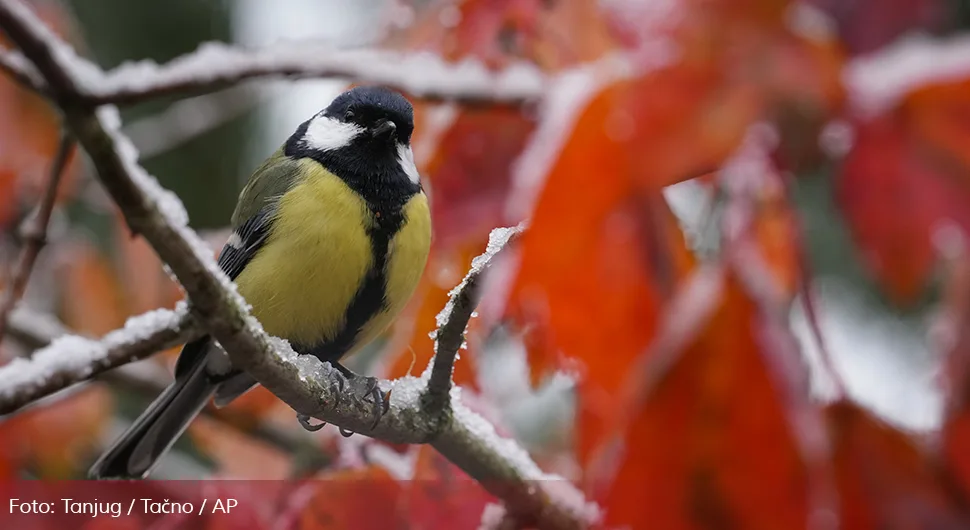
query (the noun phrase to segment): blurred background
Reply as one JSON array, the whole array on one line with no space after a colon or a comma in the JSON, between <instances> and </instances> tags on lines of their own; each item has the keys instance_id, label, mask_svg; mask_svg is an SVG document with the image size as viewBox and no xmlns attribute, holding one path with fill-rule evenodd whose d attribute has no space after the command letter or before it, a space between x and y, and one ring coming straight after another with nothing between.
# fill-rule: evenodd
<instances>
[{"instance_id":1,"label":"blurred background","mask_svg":"<svg viewBox=\"0 0 970 530\"><path fill-rule=\"evenodd\" d=\"M808 366L804 371L817 404L838 396L803 303L810 292L821 338L848 396L894 428L920 439L938 434L945 421L944 352L930 338L949 291L931 241L948 222L966 230L968 97L959 95L970 78L969 3L962 0L661 1L613 0L540 1L276 0L131 2L33 1L47 22L106 70L142 58L164 63L211 40L258 48L291 39L341 48L380 46L403 50L432 50L449 60L474 57L497 69L527 59L552 77L621 50L634 50L642 76L620 96L605 89L611 74L601 71L560 84L537 110L418 103L415 156L431 190L437 239L426 277L408 312L386 337L350 363L359 371L393 377L423 370L430 353L434 317L492 229L535 216L537 231L580 229L585 209L624 171L662 191L691 249L689 262L724 255L734 196L753 188L755 239L790 296L790 324ZM576 386L584 376L614 381L649 342L623 339L629 320L607 319L613 310L653 322L665 304L644 308L618 293L664 292L633 281L572 288L567 294L548 295L546 315L518 296L530 274L555 273L534 239L496 271L456 373L473 405L528 447L543 467L575 480L584 475L576 424L582 409L620 395L620 385ZM349 85L343 80L259 80L202 96L165 98L123 109L124 122L146 168L185 202L192 223L219 252L238 191L252 170L300 124ZM171 307L182 297L144 241L132 238L81 155L73 163L21 307L76 332L96 337L120 326L127 317L158 307ZM420 458L416 450L340 436L330 427L313 436L300 430L287 407L260 388L226 409L206 411L158 468L153 478L277 478L312 476L375 462L407 478ZM0 456L18 477L80 478L97 455L168 383L176 349L0 421ZM17 228L35 205L58 140L56 117L43 102L0 77L0 271L9 272L18 248ZM620 221L597 233L584 251L613 252L602 245L647 244ZM622 300L602 309L604 322L589 320L579 310L557 320L556 311L588 296ZM8 336L0 347L3 358L29 354L31 346ZM560 332L537 340L526 333L536 317ZM630 169L609 164L612 154L639 151ZM603 325L601 333L572 338L562 328ZM629 346L630 353L606 370L595 364ZM549 361L548 349L580 362ZM685 278L677 271L664 282L671 289ZM620 130L637 126L631 145ZM596 121L607 104L617 113ZM567 136L547 142L550 128ZM732 348L714 338L707 348ZM638 274L619 266L612 275ZM543 126L560 118L567 126Z\"/></svg>"}]
</instances>

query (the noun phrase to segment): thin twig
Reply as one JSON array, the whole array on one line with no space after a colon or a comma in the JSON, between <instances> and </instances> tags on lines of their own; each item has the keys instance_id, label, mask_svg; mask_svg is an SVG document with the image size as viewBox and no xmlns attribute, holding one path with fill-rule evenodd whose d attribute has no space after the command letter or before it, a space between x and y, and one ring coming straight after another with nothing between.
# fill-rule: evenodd
<instances>
[{"instance_id":1,"label":"thin twig","mask_svg":"<svg viewBox=\"0 0 970 530\"><path fill-rule=\"evenodd\" d=\"M75 148L75 141L68 134L64 133L52 163L44 195L23 229L23 246L9 286L0 296L0 341L4 338L8 315L23 295L37 258L46 241L47 228L56 200L58 186L65 168Z\"/></svg>"},{"instance_id":2,"label":"thin twig","mask_svg":"<svg viewBox=\"0 0 970 530\"><path fill-rule=\"evenodd\" d=\"M450 293L449 301L437 317L437 329L435 337L435 353L431 373L424 398L424 405L430 414L437 414L448 406L454 365L459 350L465 342L464 332L481 296L480 289L481 278L485 270L490 267L496 255L524 231L525 225L521 224L515 227L494 229L490 234L486 251L474 259L471 267L463 280Z\"/></svg>"},{"instance_id":3,"label":"thin twig","mask_svg":"<svg viewBox=\"0 0 970 530\"><path fill-rule=\"evenodd\" d=\"M188 98L174 103L160 113L143 118L126 126L125 131L138 148L142 160L157 156L248 112L269 95L265 92L249 85L238 85L221 92Z\"/></svg>"}]
</instances>

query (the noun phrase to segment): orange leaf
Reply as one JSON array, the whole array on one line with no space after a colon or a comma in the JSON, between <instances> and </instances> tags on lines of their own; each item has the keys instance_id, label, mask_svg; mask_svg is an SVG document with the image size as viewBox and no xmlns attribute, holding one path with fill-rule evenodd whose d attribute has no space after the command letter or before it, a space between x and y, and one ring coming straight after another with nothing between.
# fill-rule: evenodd
<instances>
[{"instance_id":1,"label":"orange leaf","mask_svg":"<svg viewBox=\"0 0 970 530\"><path fill-rule=\"evenodd\" d=\"M848 530L876 528L897 529L922 528L963 528L970 522L961 516L935 471L906 435L886 425L849 403L842 402L831 405L827 409L833 440L837 478L841 496L842 528Z\"/></svg>"},{"instance_id":2,"label":"orange leaf","mask_svg":"<svg viewBox=\"0 0 970 530\"><path fill-rule=\"evenodd\" d=\"M716 167L734 151L760 110L759 93L754 85L730 82L714 63L705 61L696 64L680 63L629 83L597 130L615 138L629 141L627 149L644 185L656 189L706 173Z\"/></svg>"},{"instance_id":3,"label":"orange leaf","mask_svg":"<svg viewBox=\"0 0 970 530\"><path fill-rule=\"evenodd\" d=\"M372 466L364 469L337 471L326 476L326 480L318 481L316 491L307 506L300 519L299 530L383 529L391 530L408 528L406 522L400 515L397 507L402 493L402 486L381 468Z\"/></svg>"},{"instance_id":4,"label":"orange leaf","mask_svg":"<svg viewBox=\"0 0 970 530\"><path fill-rule=\"evenodd\" d=\"M123 325L129 313L125 306L121 287L110 264L89 244L81 244L73 252L71 265L64 271L65 277L62 304L63 319L69 327L79 332L99 336Z\"/></svg>"},{"instance_id":5,"label":"orange leaf","mask_svg":"<svg viewBox=\"0 0 970 530\"><path fill-rule=\"evenodd\" d=\"M25 198L24 204L30 204L41 195L41 191L46 184L48 171L59 141L59 120L52 108L45 100L29 90L22 88L4 74L0 79L0 153L0 228L10 221L18 212L17 198ZM75 37L70 25L71 21L58 4L39 4L33 7L41 19L60 37ZM58 200L73 195L75 177L78 167L78 156L71 156L58 189ZM8 49L8 42L4 35L0 35L0 49ZM16 193L22 184L24 194Z\"/></svg>"},{"instance_id":6,"label":"orange leaf","mask_svg":"<svg viewBox=\"0 0 970 530\"><path fill-rule=\"evenodd\" d=\"M181 293L177 285L164 271L160 260L146 240L140 237L133 237L119 212L115 229L115 248L117 252L119 275L123 283L129 314L138 314L161 307L172 308L181 297Z\"/></svg>"},{"instance_id":7,"label":"orange leaf","mask_svg":"<svg viewBox=\"0 0 970 530\"><path fill-rule=\"evenodd\" d=\"M16 462L33 466L40 478L67 478L79 471L99 447L101 437L113 413L113 403L109 392L102 386L89 386L74 395L48 405L26 411L0 423L0 446L3 452Z\"/></svg>"},{"instance_id":8,"label":"orange leaf","mask_svg":"<svg viewBox=\"0 0 970 530\"><path fill-rule=\"evenodd\" d=\"M960 169L959 176L965 184L970 185L970 97L967 92L970 88L970 79L964 79L957 82L947 84L926 86L915 91L907 97L901 106L900 112L906 119L912 133L914 143L928 156L956 166Z\"/></svg>"},{"instance_id":9,"label":"orange leaf","mask_svg":"<svg viewBox=\"0 0 970 530\"><path fill-rule=\"evenodd\" d=\"M606 520L609 525L637 528L743 528L747 529L804 528L807 523L806 473L794 443L789 424L763 356L773 354L763 351L756 337L756 327L760 325L754 304L735 281L730 281L711 322L652 391L648 400L630 425L616 479L600 501L607 507Z\"/></svg>"},{"instance_id":10,"label":"orange leaf","mask_svg":"<svg viewBox=\"0 0 970 530\"><path fill-rule=\"evenodd\" d=\"M611 396L630 361L644 349L653 333L658 305L692 263L677 222L658 192L637 192L633 177L635 167L627 153L637 148L624 141L614 141L602 133L619 98L629 93L629 85L620 84L606 89L587 106L545 183L528 230L522 238L520 268L512 288L509 312L521 323L537 326L528 337L533 380L562 365L561 356L579 360L584 387L580 398L587 403L590 396ZM596 433L596 416L610 404L606 402L581 409L582 433ZM584 454L587 443L581 436L579 453Z\"/></svg>"}]
</instances>

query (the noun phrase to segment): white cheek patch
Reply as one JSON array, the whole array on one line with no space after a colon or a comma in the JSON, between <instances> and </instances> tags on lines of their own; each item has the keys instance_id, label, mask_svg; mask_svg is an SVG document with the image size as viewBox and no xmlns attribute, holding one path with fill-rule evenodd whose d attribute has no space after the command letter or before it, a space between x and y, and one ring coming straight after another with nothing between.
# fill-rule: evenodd
<instances>
[{"instance_id":1,"label":"white cheek patch","mask_svg":"<svg viewBox=\"0 0 970 530\"><path fill-rule=\"evenodd\" d=\"M398 162L404 172L414 184L418 184L420 180L420 175L415 164L413 152L411 148L403 144L398 144L397 150L398 152Z\"/></svg>"},{"instance_id":2,"label":"white cheek patch","mask_svg":"<svg viewBox=\"0 0 970 530\"><path fill-rule=\"evenodd\" d=\"M353 123L342 122L325 116L318 115L313 118L307 128L305 135L306 146L311 149L325 151L331 151L348 146L355 137L366 131Z\"/></svg>"}]
</instances>

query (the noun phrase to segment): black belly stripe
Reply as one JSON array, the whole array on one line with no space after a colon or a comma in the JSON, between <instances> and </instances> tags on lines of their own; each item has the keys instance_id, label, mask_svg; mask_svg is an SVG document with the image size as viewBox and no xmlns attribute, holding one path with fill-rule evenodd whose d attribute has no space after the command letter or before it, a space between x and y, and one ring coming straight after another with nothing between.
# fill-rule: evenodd
<instances>
[{"instance_id":1,"label":"black belly stripe","mask_svg":"<svg viewBox=\"0 0 970 530\"><path fill-rule=\"evenodd\" d=\"M307 347L300 345L293 347L300 354L311 354L323 361L337 361L353 346L357 337L364 326L377 314L386 307L387 269L388 248L391 240L405 223L399 206L396 211L386 212L375 211L375 226L368 230L373 258L371 267L345 314L345 325L337 335L328 341Z\"/></svg>"}]
</instances>

